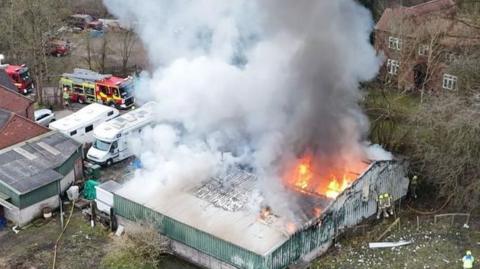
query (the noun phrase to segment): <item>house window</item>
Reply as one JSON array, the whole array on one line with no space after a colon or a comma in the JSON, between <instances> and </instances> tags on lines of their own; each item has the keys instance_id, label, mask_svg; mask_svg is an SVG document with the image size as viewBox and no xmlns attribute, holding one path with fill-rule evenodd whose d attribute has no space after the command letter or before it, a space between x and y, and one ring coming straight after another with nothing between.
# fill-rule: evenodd
<instances>
[{"instance_id":1,"label":"house window","mask_svg":"<svg viewBox=\"0 0 480 269\"><path fill-rule=\"evenodd\" d=\"M420 45L418 52L419 55L424 56L428 55L429 47L428 45Z\"/></svg>"},{"instance_id":2,"label":"house window","mask_svg":"<svg viewBox=\"0 0 480 269\"><path fill-rule=\"evenodd\" d=\"M394 37L390 36L389 39L389 47L390 49L399 50L401 49L401 46L402 40L399 38Z\"/></svg>"},{"instance_id":3,"label":"house window","mask_svg":"<svg viewBox=\"0 0 480 269\"><path fill-rule=\"evenodd\" d=\"M443 88L449 90L453 90L457 89L457 77L449 74L444 74L443 79Z\"/></svg>"},{"instance_id":4,"label":"house window","mask_svg":"<svg viewBox=\"0 0 480 269\"><path fill-rule=\"evenodd\" d=\"M399 61L390 59L388 59L387 62L387 69L388 73L392 75L396 75L398 72L399 67L400 65Z\"/></svg>"},{"instance_id":5,"label":"house window","mask_svg":"<svg viewBox=\"0 0 480 269\"><path fill-rule=\"evenodd\" d=\"M445 61L447 64L451 64L456 60L456 56L455 53L451 52L449 52L445 54Z\"/></svg>"}]
</instances>

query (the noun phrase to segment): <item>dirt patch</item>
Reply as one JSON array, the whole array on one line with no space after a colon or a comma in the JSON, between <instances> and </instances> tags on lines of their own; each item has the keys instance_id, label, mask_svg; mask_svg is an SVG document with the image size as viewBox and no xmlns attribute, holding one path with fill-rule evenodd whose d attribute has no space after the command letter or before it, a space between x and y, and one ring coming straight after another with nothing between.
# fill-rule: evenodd
<instances>
[{"instance_id":1,"label":"dirt patch","mask_svg":"<svg viewBox=\"0 0 480 269\"><path fill-rule=\"evenodd\" d=\"M51 268L53 259L53 249L55 241L60 231L60 222L58 217L47 221L36 221L26 227L17 234L10 230L0 236L0 252L3 256L0 260L0 268ZM105 250L110 241L108 230L100 226L93 228L90 227L78 210L72 216L71 220L60 243L57 255L57 268L95 268L105 254Z\"/></svg>"}]
</instances>

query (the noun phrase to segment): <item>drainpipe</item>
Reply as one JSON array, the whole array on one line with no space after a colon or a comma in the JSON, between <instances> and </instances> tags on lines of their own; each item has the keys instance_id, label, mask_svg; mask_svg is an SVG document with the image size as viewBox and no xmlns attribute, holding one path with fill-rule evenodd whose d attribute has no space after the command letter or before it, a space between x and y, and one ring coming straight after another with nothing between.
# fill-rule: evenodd
<instances>
[{"instance_id":1,"label":"drainpipe","mask_svg":"<svg viewBox=\"0 0 480 269\"><path fill-rule=\"evenodd\" d=\"M58 185L57 183L58 189L58 197L59 201L60 213L61 229L63 230L64 225L63 212L63 203L60 196L61 192L61 188L60 181L62 180L59 180L57 181Z\"/></svg>"}]
</instances>

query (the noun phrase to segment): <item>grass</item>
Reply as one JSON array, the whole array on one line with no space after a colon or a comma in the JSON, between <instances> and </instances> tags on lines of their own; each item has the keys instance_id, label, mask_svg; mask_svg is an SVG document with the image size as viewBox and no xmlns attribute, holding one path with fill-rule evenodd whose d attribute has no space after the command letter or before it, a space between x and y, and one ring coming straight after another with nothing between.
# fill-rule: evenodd
<instances>
[{"instance_id":1,"label":"grass","mask_svg":"<svg viewBox=\"0 0 480 269\"><path fill-rule=\"evenodd\" d=\"M58 217L49 221L37 221L28 226L17 234L10 231L0 237L0 253L2 253L0 261L0 268L48 268L52 266L53 256L53 249L56 239L60 232L60 222ZM80 212L75 212L60 242L58 251L57 264L57 268L95 268L105 254L105 247L109 242L108 232L102 226L96 226L93 230L83 218Z\"/></svg>"},{"instance_id":2,"label":"grass","mask_svg":"<svg viewBox=\"0 0 480 269\"><path fill-rule=\"evenodd\" d=\"M435 225L428 223L423 223L418 231L415 220L407 217L402 217L402 225L400 229L396 229L387 237L380 241L389 241L393 242L401 240L410 240L414 242L406 246L394 248L372 249L368 248L368 242L374 242L376 236L382 233L385 229L393 220L386 220L378 225L371 227L365 235L357 235L341 239L328 253L314 262L310 268L314 269L327 268L370 268L374 269L387 268L462 268L461 259L467 249L471 250L476 258L480 255L480 233L477 227L464 228L460 226L450 226L450 223L440 224Z\"/></svg>"}]
</instances>

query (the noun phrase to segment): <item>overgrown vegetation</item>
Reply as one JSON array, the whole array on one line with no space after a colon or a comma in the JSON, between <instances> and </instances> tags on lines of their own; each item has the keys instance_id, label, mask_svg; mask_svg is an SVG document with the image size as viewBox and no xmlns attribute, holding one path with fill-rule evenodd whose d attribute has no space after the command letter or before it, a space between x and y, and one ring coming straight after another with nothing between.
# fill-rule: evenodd
<instances>
[{"instance_id":1,"label":"overgrown vegetation","mask_svg":"<svg viewBox=\"0 0 480 269\"><path fill-rule=\"evenodd\" d=\"M134 226L129 229L129 232L122 237L116 238L108 255L102 260L102 268L132 269L137 268L162 268L163 259L169 251L169 242L167 238L159 234L155 227L147 224L140 226Z\"/></svg>"}]
</instances>

